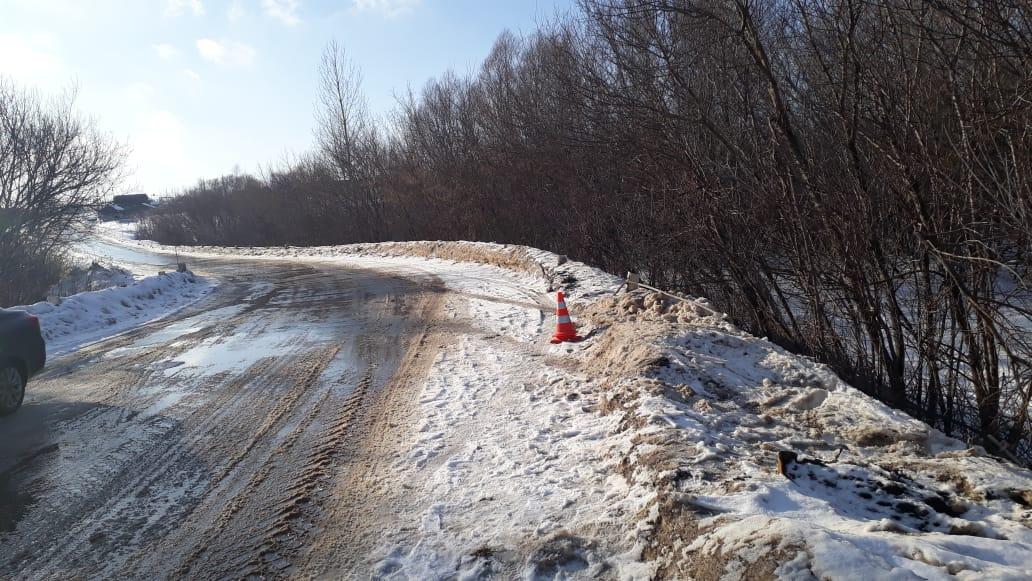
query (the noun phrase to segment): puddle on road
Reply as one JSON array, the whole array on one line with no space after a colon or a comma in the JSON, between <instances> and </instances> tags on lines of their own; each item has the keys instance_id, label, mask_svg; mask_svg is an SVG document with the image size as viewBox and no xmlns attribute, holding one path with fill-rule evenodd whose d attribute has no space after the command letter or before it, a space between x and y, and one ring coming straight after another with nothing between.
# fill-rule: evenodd
<instances>
[{"instance_id":1,"label":"puddle on road","mask_svg":"<svg viewBox=\"0 0 1032 581\"><path fill-rule=\"evenodd\" d=\"M210 376L225 372L241 373L261 359L282 356L297 350L300 345L312 346L339 337L339 332L335 332L332 325L303 325L296 321L279 320L273 325L267 325L265 321L252 321L236 329L233 335L211 337L170 359L157 363L165 368L163 372L166 377L185 375L197 375Z\"/></svg>"},{"instance_id":2,"label":"puddle on road","mask_svg":"<svg viewBox=\"0 0 1032 581\"><path fill-rule=\"evenodd\" d=\"M242 372L261 359L283 354L285 346L276 338L256 337L243 340L237 338L225 343L213 343L206 341L176 356L170 363L176 366L165 369L164 374L168 377L192 370L205 375L214 375L228 371Z\"/></svg>"},{"instance_id":3,"label":"puddle on road","mask_svg":"<svg viewBox=\"0 0 1032 581\"><path fill-rule=\"evenodd\" d=\"M179 391L168 393L162 396L145 408L139 411L139 416L144 418L158 415L167 409L180 403L188 394L186 392Z\"/></svg>"},{"instance_id":4,"label":"puddle on road","mask_svg":"<svg viewBox=\"0 0 1032 581\"><path fill-rule=\"evenodd\" d=\"M133 344L110 350L103 355L104 359L121 357L151 347L165 343L169 343L182 336L197 332L211 325L235 316L241 313L248 305L242 304L219 308L184 319L142 337Z\"/></svg>"}]
</instances>

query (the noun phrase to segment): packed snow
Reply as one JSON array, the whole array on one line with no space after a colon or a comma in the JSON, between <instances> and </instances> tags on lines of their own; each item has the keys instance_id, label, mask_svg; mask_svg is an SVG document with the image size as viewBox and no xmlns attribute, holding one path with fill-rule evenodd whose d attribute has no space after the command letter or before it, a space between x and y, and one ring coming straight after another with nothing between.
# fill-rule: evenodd
<instances>
[{"instance_id":1,"label":"packed snow","mask_svg":"<svg viewBox=\"0 0 1032 581\"><path fill-rule=\"evenodd\" d=\"M847 579L1032 578L1032 473L940 432L855 390L824 366L738 330L701 300L681 304L639 292L615 295L620 279L538 249L487 243L414 242L315 248L178 248L185 255L326 261L413 276L432 274L451 290L444 310L455 323L455 340L439 349L417 400L416 420L399 446L394 469L409 489L408 524L390 530L369 564L376 575L396 579L505 577L540 578L824 578ZM552 290L566 290L586 342L550 346ZM105 235L138 248L169 251L153 242L125 240L124 231Z\"/></svg>"},{"instance_id":2,"label":"packed snow","mask_svg":"<svg viewBox=\"0 0 1032 581\"><path fill-rule=\"evenodd\" d=\"M512 555L531 553L525 573L552 579L562 572L594 576L609 569L624 540L618 534L606 534L607 525L615 533L625 528L624 514L642 509L647 499L628 495L624 482L614 475L614 457L610 452L618 418L592 413L598 387L585 378L570 380L535 353L527 353L525 359L482 340L465 335L456 345L439 353L418 402L423 412L409 450L394 465L399 477L411 484L413 495L433 500L416 520L417 531L390 530L376 566L376 574L389 578L438 579L444 571L456 571L464 578L510 573ZM551 550L563 552L562 557L549 560L537 557ZM554 390L560 383L571 388L564 396Z\"/></svg>"},{"instance_id":3,"label":"packed snow","mask_svg":"<svg viewBox=\"0 0 1032 581\"><path fill-rule=\"evenodd\" d=\"M633 481L656 483L661 510L649 523L663 547L655 560L664 576L681 576L714 569L748 578L776 575L794 578L1027 578L1032 572L1032 474L946 435L849 387L824 366L744 333L723 320L691 307L671 306L653 296L626 295L597 305L595 318L610 323L609 336L593 349L606 352L605 340L620 345L619 335L628 331L653 347L627 354L641 362L642 374L624 374L611 391L628 413L623 421L635 427L635 448L629 455L627 472ZM607 353L592 353L597 362L610 357Z\"/></svg>"}]
</instances>

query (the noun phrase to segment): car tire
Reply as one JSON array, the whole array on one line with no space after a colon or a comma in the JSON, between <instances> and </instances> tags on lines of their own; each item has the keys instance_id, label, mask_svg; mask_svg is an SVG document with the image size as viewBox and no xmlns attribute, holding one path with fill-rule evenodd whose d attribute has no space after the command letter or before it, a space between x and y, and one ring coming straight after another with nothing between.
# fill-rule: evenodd
<instances>
[{"instance_id":1,"label":"car tire","mask_svg":"<svg viewBox=\"0 0 1032 581\"><path fill-rule=\"evenodd\" d=\"M9 364L0 364L0 416L11 414L21 407L25 393L25 380L22 374L18 368Z\"/></svg>"}]
</instances>

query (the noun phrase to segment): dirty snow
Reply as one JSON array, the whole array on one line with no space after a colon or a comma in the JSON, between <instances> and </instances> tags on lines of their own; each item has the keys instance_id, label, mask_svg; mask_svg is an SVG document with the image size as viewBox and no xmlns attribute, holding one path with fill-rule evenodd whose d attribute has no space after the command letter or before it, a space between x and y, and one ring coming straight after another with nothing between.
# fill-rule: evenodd
<instances>
[{"instance_id":1,"label":"dirty snow","mask_svg":"<svg viewBox=\"0 0 1032 581\"><path fill-rule=\"evenodd\" d=\"M732 576L848 579L1021 578L1032 576L1032 473L987 455L867 396L843 382L826 367L738 330L721 318L703 316L691 309L665 307L652 297L626 296L599 307L597 317L612 323L607 340L620 346L619 333L631 332L654 346L649 353L638 353L645 373L624 375L613 390L630 413L624 420L636 433L635 449L629 455L627 472L634 482L655 482L668 522L650 519L665 552L656 560L667 577L717 569ZM779 451L787 457L785 475L776 470ZM586 354L601 359L606 346L601 342Z\"/></svg>"},{"instance_id":2,"label":"dirty snow","mask_svg":"<svg viewBox=\"0 0 1032 581\"><path fill-rule=\"evenodd\" d=\"M191 248L185 255L328 261L415 276L433 275L452 290L444 311L465 331L437 354L418 399L418 421L400 447L395 468L411 490L412 523L386 532L384 545L370 556L374 575L397 579L505 577L540 578L762 577L859 579L1032 578L1032 474L942 434L848 386L824 366L736 329L702 302L678 307L638 293L612 298L620 279L578 263L559 265L557 255L533 249L495 244L421 242L315 248ZM567 289L573 314L590 337L582 344L549 346L551 290ZM103 234L139 248L169 250L148 241L124 241L125 233ZM776 466L779 452L785 460L783 475Z\"/></svg>"}]
</instances>

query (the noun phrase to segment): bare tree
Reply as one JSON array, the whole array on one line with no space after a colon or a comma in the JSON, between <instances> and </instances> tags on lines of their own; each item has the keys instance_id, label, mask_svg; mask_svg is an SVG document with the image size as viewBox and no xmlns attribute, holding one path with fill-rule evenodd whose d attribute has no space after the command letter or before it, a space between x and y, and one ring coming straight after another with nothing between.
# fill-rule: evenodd
<instances>
[{"instance_id":1,"label":"bare tree","mask_svg":"<svg viewBox=\"0 0 1032 581\"><path fill-rule=\"evenodd\" d=\"M319 100L316 114L318 143L324 154L334 162L343 179L356 179L359 171L358 151L361 146L360 142L369 130L367 105L362 90L362 76L360 70L350 61L343 48L332 40L324 50L319 70Z\"/></svg>"},{"instance_id":2,"label":"bare tree","mask_svg":"<svg viewBox=\"0 0 1032 581\"><path fill-rule=\"evenodd\" d=\"M54 275L47 264L59 258L60 250L88 212L119 183L125 153L123 148L74 113L74 91L49 100L32 91L20 89L8 80L0 77L0 271L3 275L4 302L14 302L36 298L42 285L45 289L44 273Z\"/></svg>"},{"instance_id":3,"label":"bare tree","mask_svg":"<svg viewBox=\"0 0 1032 581\"><path fill-rule=\"evenodd\" d=\"M320 83L318 105L316 113L317 137L321 153L335 171L341 183L336 196L327 198L326 211L341 212L354 218L355 240L381 240L385 234L382 199L379 194L377 178L382 170L382 147L375 125L371 119L361 86L362 74L336 42L331 42L324 51L319 71Z\"/></svg>"}]
</instances>

